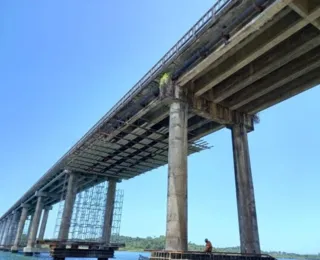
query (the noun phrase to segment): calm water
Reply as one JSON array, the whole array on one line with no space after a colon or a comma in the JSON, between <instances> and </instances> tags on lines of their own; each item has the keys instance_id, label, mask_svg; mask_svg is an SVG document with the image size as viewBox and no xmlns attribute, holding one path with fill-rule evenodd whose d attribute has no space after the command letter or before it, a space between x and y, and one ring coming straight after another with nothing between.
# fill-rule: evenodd
<instances>
[{"instance_id":1,"label":"calm water","mask_svg":"<svg viewBox=\"0 0 320 260\"><path fill-rule=\"evenodd\" d=\"M50 254L41 254L40 256L36 257L26 257L21 254L14 254L2 252L0 250L0 260L52 260L52 258L48 255ZM145 252L125 252L121 251L123 252L116 252L115 255L115 260L138 260L139 256L139 254L149 257L151 253ZM72 260L94 260L96 259L90 258L67 258L65 259ZM277 260L293 260L295 259L290 259L280 258Z\"/></svg>"},{"instance_id":2,"label":"calm water","mask_svg":"<svg viewBox=\"0 0 320 260\"><path fill-rule=\"evenodd\" d=\"M14 254L2 252L0 252L0 260L52 260L52 258L47 254L42 254L38 257L26 257L21 254ZM115 255L115 259L118 260L138 260L139 256L139 254L146 256L149 256L150 254L151 253L139 252L116 252ZM86 260L88 259L82 258L68 258L66 259L73 260ZM93 258L89 259L91 260Z\"/></svg>"}]
</instances>

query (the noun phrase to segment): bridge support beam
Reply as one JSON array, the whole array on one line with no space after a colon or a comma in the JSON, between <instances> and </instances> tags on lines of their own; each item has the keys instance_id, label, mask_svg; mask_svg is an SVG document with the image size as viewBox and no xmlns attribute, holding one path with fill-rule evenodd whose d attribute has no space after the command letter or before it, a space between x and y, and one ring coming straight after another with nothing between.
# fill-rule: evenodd
<instances>
[{"instance_id":1,"label":"bridge support beam","mask_svg":"<svg viewBox=\"0 0 320 260\"><path fill-rule=\"evenodd\" d=\"M182 89L178 86L174 86L174 96L170 106L169 140L168 163L168 179L167 202L166 242L166 250L186 251L188 246L187 221L187 157L188 147L187 132L188 110L187 102L182 101L184 98Z\"/></svg>"},{"instance_id":2,"label":"bridge support beam","mask_svg":"<svg viewBox=\"0 0 320 260\"><path fill-rule=\"evenodd\" d=\"M28 256L32 256L34 252L34 249L38 231L39 226L40 222L41 215L43 207L43 198L42 196L38 196L37 199L36 209L35 210L31 224L30 233L28 237L27 246L23 249L24 255Z\"/></svg>"},{"instance_id":3,"label":"bridge support beam","mask_svg":"<svg viewBox=\"0 0 320 260\"><path fill-rule=\"evenodd\" d=\"M246 253L261 254L260 247L258 228L253 183L251 170L250 159L246 127L242 124L234 124L231 128L232 134L233 154L234 160L235 178L237 201L239 226L241 249L241 253Z\"/></svg>"},{"instance_id":4,"label":"bridge support beam","mask_svg":"<svg viewBox=\"0 0 320 260\"><path fill-rule=\"evenodd\" d=\"M52 206L48 206L44 208L43 213L42 221L40 226L39 237L38 235L38 240L43 240L44 238L44 236L46 228L49 212L52 208Z\"/></svg>"},{"instance_id":5,"label":"bridge support beam","mask_svg":"<svg viewBox=\"0 0 320 260\"><path fill-rule=\"evenodd\" d=\"M13 246L11 248L11 252L13 253L17 253L18 251L19 244L21 240L21 235L22 237L23 230L28 214L29 205L23 205L22 208L22 210L20 218L18 225L16 234Z\"/></svg>"},{"instance_id":6,"label":"bridge support beam","mask_svg":"<svg viewBox=\"0 0 320 260\"><path fill-rule=\"evenodd\" d=\"M71 219L73 210L74 203L76 198L77 189L77 185L76 174L73 172L68 172L69 176L68 181L67 192L66 194L64 207L62 217L59 233L58 239L63 242L68 240L69 231L71 223Z\"/></svg>"},{"instance_id":7,"label":"bridge support beam","mask_svg":"<svg viewBox=\"0 0 320 260\"><path fill-rule=\"evenodd\" d=\"M105 219L104 217L103 237L104 244L107 246L110 244L111 234L112 228L113 214L114 210L114 206L116 191L116 180L110 179L108 182L108 188L106 202Z\"/></svg>"}]
</instances>

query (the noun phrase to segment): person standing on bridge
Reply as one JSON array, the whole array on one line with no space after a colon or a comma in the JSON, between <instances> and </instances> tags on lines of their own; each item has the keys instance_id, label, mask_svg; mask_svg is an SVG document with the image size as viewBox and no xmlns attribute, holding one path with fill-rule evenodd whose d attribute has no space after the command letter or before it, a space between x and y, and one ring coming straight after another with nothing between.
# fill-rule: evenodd
<instances>
[{"instance_id":1,"label":"person standing on bridge","mask_svg":"<svg viewBox=\"0 0 320 260\"><path fill-rule=\"evenodd\" d=\"M205 252L211 253L212 251L212 245L210 241L206 238L205 241L206 245L205 250Z\"/></svg>"}]
</instances>

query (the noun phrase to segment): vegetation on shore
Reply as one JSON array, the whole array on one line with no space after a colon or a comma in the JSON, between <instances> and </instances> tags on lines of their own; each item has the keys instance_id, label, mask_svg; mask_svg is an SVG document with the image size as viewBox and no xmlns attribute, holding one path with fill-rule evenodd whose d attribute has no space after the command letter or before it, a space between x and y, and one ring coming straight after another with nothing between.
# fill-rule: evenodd
<instances>
[{"instance_id":1,"label":"vegetation on shore","mask_svg":"<svg viewBox=\"0 0 320 260\"><path fill-rule=\"evenodd\" d=\"M157 250L162 250L165 246L165 236L155 237L150 237L144 238L124 236L119 236L119 242L127 244L126 247L121 250L132 251ZM303 259L314 260L320 260L320 253L316 255L303 255L292 253L273 251L264 251L264 253L271 255L277 258ZM240 247L227 247L225 248L214 248L215 251L222 252L240 252ZM204 250L204 245L198 245L194 243L189 242L189 251L200 251Z\"/></svg>"}]
</instances>

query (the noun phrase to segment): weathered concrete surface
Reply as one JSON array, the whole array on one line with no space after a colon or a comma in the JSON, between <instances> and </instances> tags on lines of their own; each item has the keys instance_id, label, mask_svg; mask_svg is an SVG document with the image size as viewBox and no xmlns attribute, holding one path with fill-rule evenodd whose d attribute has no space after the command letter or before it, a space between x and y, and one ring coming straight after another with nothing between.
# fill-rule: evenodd
<instances>
[{"instance_id":1,"label":"weathered concrete surface","mask_svg":"<svg viewBox=\"0 0 320 260\"><path fill-rule=\"evenodd\" d=\"M41 215L43 207L43 198L42 196L38 196L35 212L33 216L33 219L31 225L30 233L28 237L27 246L25 247L23 251L28 254L31 253L32 253L32 251L35 246L39 225L40 223Z\"/></svg>"},{"instance_id":2,"label":"weathered concrete surface","mask_svg":"<svg viewBox=\"0 0 320 260\"><path fill-rule=\"evenodd\" d=\"M72 172L67 173L69 174L67 190L64 207L61 222L58 238L58 239L62 241L66 241L68 238L69 231L73 209L74 204L76 196L77 188L77 179L76 173Z\"/></svg>"},{"instance_id":3,"label":"weathered concrete surface","mask_svg":"<svg viewBox=\"0 0 320 260\"><path fill-rule=\"evenodd\" d=\"M34 216L34 211L30 216L30 220L28 229L27 234L27 238L30 236L32 225L33 220Z\"/></svg>"},{"instance_id":4,"label":"weathered concrete surface","mask_svg":"<svg viewBox=\"0 0 320 260\"><path fill-rule=\"evenodd\" d=\"M110 179L108 182L108 188L106 202L106 206L104 223L103 230L103 240L106 246L110 244L110 242L112 227L113 216L115 199L116 191L116 180Z\"/></svg>"},{"instance_id":5,"label":"weathered concrete surface","mask_svg":"<svg viewBox=\"0 0 320 260\"><path fill-rule=\"evenodd\" d=\"M11 248L11 252L18 252L19 245L23 231L24 226L28 215L28 210L29 206L27 205L23 205L21 214L15 238L13 246Z\"/></svg>"},{"instance_id":6,"label":"weathered concrete surface","mask_svg":"<svg viewBox=\"0 0 320 260\"><path fill-rule=\"evenodd\" d=\"M38 238L39 240L43 240L44 238L44 236L46 228L48 218L49 214L49 213L52 208L50 205L50 207L46 206L48 207L45 207L43 211L43 215L41 224Z\"/></svg>"},{"instance_id":7,"label":"weathered concrete surface","mask_svg":"<svg viewBox=\"0 0 320 260\"><path fill-rule=\"evenodd\" d=\"M5 230L6 220L7 219L3 219L1 222L0 229L0 247L2 243L2 238Z\"/></svg>"},{"instance_id":8,"label":"weathered concrete surface","mask_svg":"<svg viewBox=\"0 0 320 260\"><path fill-rule=\"evenodd\" d=\"M187 184L187 128L188 108L186 104L183 100L183 94L181 88L175 85L175 95L170 107L169 138L168 167L167 215L166 234L166 250L180 250L184 251L187 250L188 242L187 225L188 221L187 212L188 214L187 200L188 196L187 195L188 191Z\"/></svg>"},{"instance_id":9,"label":"weathered concrete surface","mask_svg":"<svg viewBox=\"0 0 320 260\"><path fill-rule=\"evenodd\" d=\"M9 236L10 229L13 218L13 215L12 214L8 217L7 222L5 228L5 229L2 239L2 244L4 247L8 244L7 243Z\"/></svg>"},{"instance_id":10,"label":"weathered concrete surface","mask_svg":"<svg viewBox=\"0 0 320 260\"><path fill-rule=\"evenodd\" d=\"M232 125L232 138L234 162L236 188L238 212L239 228L240 233L241 253L248 253L261 254L256 212L254 192L251 169L249 151L246 128L242 125Z\"/></svg>"},{"instance_id":11,"label":"weathered concrete surface","mask_svg":"<svg viewBox=\"0 0 320 260\"><path fill-rule=\"evenodd\" d=\"M275 2L265 9L261 14L232 35L227 45L221 45L198 64L178 79L178 84L192 92L195 96L208 100L211 107L221 106L226 110L238 111L244 113L253 114L295 95L311 87L305 87L303 83L299 89L295 81L300 81L302 77L307 77L303 80L309 79L310 85L314 86L320 83L320 73L317 78L314 71L320 67L318 55L320 43L320 2L316 0L286 0ZM289 72L295 68L294 75Z\"/></svg>"},{"instance_id":12,"label":"weathered concrete surface","mask_svg":"<svg viewBox=\"0 0 320 260\"><path fill-rule=\"evenodd\" d=\"M6 240L5 246L8 248L13 244L14 239L16 230L20 217L20 212L18 211L16 211L12 213L12 220L8 230L8 234Z\"/></svg>"}]
</instances>

